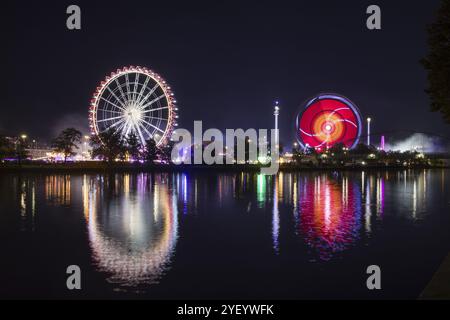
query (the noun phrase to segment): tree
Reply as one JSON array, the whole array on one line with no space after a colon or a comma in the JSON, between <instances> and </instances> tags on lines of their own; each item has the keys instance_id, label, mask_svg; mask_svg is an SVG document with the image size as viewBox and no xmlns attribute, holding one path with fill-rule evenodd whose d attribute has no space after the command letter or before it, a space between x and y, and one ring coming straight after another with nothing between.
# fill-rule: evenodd
<instances>
[{"instance_id":1,"label":"tree","mask_svg":"<svg viewBox=\"0 0 450 320\"><path fill-rule=\"evenodd\" d=\"M126 149L125 144L119 132L112 129L100 133L98 136L93 136L90 142L92 149L91 153L93 158L98 157L111 164L116 158L122 159L125 157Z\"/></svg>"},{"instance_id":2,"label":"tree","mask_svg":"<svg viewBox=\"0 0 450 320\"><path fill-rule=\"evenodd\" d=\"M0 160L4 160L6 158L14 156L14 149L15 151L14 145L10 140L3 136L0 136Z\"/></svg>"},{"instance_id":3,"label":"tree","mask_svg":"<svg viewBox=\"0 0 450 320\"><path fill-rule=\"evenodd\" d=\"M313 147L309 146L307 146L305 150L305 154L310 155L314 155L314 156L318 155L318 154L317 150Z\"/></svg>"},{"instance_id":4,"label":"tree","mask_svg":"<svg viewBox=\"0 0 450 320\"><path fill-rule=\"evenodd\" d=\"M279 153L280 155L283 154L284 150L284 144L281 142L279 142L278 146L279 144Z\"/></svg>"},{"instance_id":5,"label":"tree","mask_svg":"<svg viewBox=\"0 0 450 320\"><path fill-rule=\"evenodd\" d=\"M141 158L141 145L139 140L137 136L134 132L131 132L126 139L127 149L127 151L130 157L135 160L140 160Z\"/></svg>"},{"instance_id":6,"label":"tree","mask_svg":"<svg viewBox=\"0 0 450 320\"><path fill-rule=\"evenodd\" d=\"M367 155L376 151L372 146L367 146L367 145L363 143L359 143L355 148L350 151L351 154L358 155Z\"/></svg>"},{"instance_id":7,"label":"tree","mask_svg":"<svg viewBox=\"0 0 450 320\"><path fill-rule=\"evenodd\" d=\"M29 155L28 150L28 143L26 139L21 137L19 139L18 137L15 143L14 155L17 160L20 165L22 161L22 160L26 159Z\"/></svg>"},{"instance_id":8,"label":"tree","mask_svg":"<svg viewBox=\"0 0 450 320\"><path fill-rule=\"evenodd\" d=\"M345 144L341 142L333 144L329 150L331 152L337 155L343 154L345 150Z\"/></svg>"},{"instance_id":9,"label":"tree","mask_svg":"<svg viewBox=\"0 0 450 320\"><path fill-rule=\"evenodd\" d=\"M303 154L300 149L301 148L297 143L292 150L293 157L293 161L297 164L300 164L303 157Z\"/></svg>"},{"instance_id":10,"label":"tree","mask_svg":"<svg viewBox=\"0 0 450 320\"><path fill-rule=\"evenodd\" d=\"M62 131L52 142L52 147L54 151L59 153L63 153L64 157L64 162L66 162L68 157L77 154L72 150L79 148L77 143L81 143L81 139L82 135L80 131L74 128L67 128Z\"/></svg>"},{"instance_id":11,"label":"tree","mask_svg":"<svg viewBox=\"0 0 450 320\"><path fill-rule=\"evenodd\" d=\"M421 62L428 73L428 78L429 86L426 91L430 98L431 102L431 111L437 111L441 112L446 122L450 124L450 0L442 0L441 5L437 13L437 18L435 22L428 27L428 37L429 53Z\"/></svg>"},{"instance_id":12,"label":"tree","mask_svg":"<svg viewBox=\"0 0 450 320\"><path fill-rule=\"evenodd\" d=\"M167 144L160 149L160 154L163 160L168 162L169 164L172 160L171 158L172 156L172 150L175 144L175 142L171 140L169 140Z\"/></svg>"},{"instance_id":13,"label":"tree","mask_svg":"<svg viewBox=\"0 0 450 320\"><path fill-rule=\"evenodd\" d=\"M146 141L146 144L144 154L145 159L148 163L153 164L154 160L156 160L156 159L158 155L158 149L156 145L156 141L152 138L150 138L150 139Z\"/></svg>"}]
</instances>

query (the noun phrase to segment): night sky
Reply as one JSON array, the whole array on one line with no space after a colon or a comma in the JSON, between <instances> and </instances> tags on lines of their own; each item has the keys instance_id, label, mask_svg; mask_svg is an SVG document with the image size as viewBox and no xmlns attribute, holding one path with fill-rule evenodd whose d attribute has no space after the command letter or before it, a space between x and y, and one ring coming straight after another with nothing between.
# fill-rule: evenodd
<instances>
[{"instance_id":1,"label":"night sky","mask_svg":"<svg viewBox=\"0 0 450 320\"><path fill-rule=\"evenodd\" d=\"M424 91L427 85L426 74L419 61L427 52L426 25L432 22L439 0L411 1L226 1L45 1L7 1L2 12L2 34L3 68L6 92L1 95L0 131L9 134L27 133L31 136L48 139L65 126L75 126L88 133L88 105L93 91L104 76L118 68L129 65L146 66L161 74L173 87L180 109L179 127L191 129L194 120L204 120L204 128L271 128L273 124L272 107L274 100L279 100L281 105L280 123L281 140L287 145L294 141L293 129L295 116L304 100L320 92L336 92L346 96L356 103L364 117L371 116L373 120L373 131L412 130L450 136L450 130L439 114L429 112L429 100ZM66 27L66 7L71 4L80 5L82 13L82 31L69 31ZM366 7L375 3L382 9L382 31L369 31L366 27Z\"/></svg>"}]
</instances>

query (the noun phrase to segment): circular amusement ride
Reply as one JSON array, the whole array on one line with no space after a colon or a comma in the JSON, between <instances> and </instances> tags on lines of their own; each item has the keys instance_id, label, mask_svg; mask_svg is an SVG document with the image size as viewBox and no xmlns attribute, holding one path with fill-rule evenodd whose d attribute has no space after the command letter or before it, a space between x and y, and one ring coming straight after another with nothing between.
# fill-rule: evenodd
<instances>
[{"instance_id":1,"label":"circular amusement ride","mask_svg":"<svg viewBox=\"0 0 450 320\"><path fill-rule=\"evenodd\" d=\"M90 126L92 134L98 135L103 132L113 130L120 133L123 139L128 137L131 133L135 133L143 146L150 139L154 139L158 147L167 143L176 124L176 101L169 85L160 75L147 68L130 66L118 69L105 78L96 89L90 104Z\"/></svg>"},{"instance_id":2,"label":"circular amusement ride","mask_svg":"<svg viewBox=\"0 0 450 320\"><path fill-rule=\"evenodd\" d=\"M357 145L362 131L362 125L361 116L359 111L355 104L345 97L335 94L320 94L307 101L296 119L296 137L303 148L311 147L319 151L329 148L338 143L342 143L347 148L351 149Z\"/></svg>"}]
</instances>

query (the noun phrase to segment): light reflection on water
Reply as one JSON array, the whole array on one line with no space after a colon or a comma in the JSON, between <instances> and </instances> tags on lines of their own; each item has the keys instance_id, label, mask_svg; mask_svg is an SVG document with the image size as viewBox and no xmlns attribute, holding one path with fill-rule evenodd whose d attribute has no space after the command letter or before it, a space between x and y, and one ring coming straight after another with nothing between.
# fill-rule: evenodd
<instances>
[{"instance_id":1,"label":"light reflection on water","mask_svg":"<svg viewBox=\"0 0 450 320\"><path fill-rule=\"evenodd\" d=\"M343 250L357 240L361 225L361 191L356 184L356 182L349 183L347 176L342 178L341 184L333 179L328 179L326 175L314 177L312 181L304 180L299 182L298 206L300 218L297 226L300 230L300 233L310 247L315 249L319 254L320 258L326 260L330 259L333 253Z\"/></svg>"},{"instance_id":2,"label":"light reflection on water","mask_svg":"<svg viewBox=\"0 0 450 320\"><path fill-rule=\"evenodd\" d=\"M87 222L90 245L93 259L99 270L111 274L108 281L128 286L157 282L165 271L170 261L177 239L178 224L176 195L168 187L166 178L163 174L155 177L143 174L133 175L125 174L120 176L94 177L83 176L83 196L84 212Z\"/></svg>"},{"instance_id":3,"label":"light reflection on water","mask_svg":"<svg viewBox=\"0 0 450 320\"><path fill-rule=\"evenodd\" d=\"M92 175L49 175L41 179L34 177L23 178L13 177L13 184L21 221L21 230L31 232L36 228L35 220L37 202L43 199L46 206L80 206L85 219L92 259L97 270L106 273L108 281L123 287L132 287L159 282L169 270L176 253L177 242L181 241L179 221L181 216L201 214L215 215L214 208L231 208L235 214L256 214L260 217L267 217L268 226L266 232L270 234L273 255L283 252L283 233L293 232L282 228L283 220L292 224L295 235L309 248L310 257L325 261L331 260L362 241L370 241L371 235L379 229L387 215L395 214L397 205L407 221L425 220L430 193L428 187L432 174L440 189L435 191L446 195L448 171L414 170L367 172L335 172L279 173L276 177L249 173L225 174L209 176L186 173L155 173ZM36 196L39 191L45 196Z\"/></svg>"}]
</instances>

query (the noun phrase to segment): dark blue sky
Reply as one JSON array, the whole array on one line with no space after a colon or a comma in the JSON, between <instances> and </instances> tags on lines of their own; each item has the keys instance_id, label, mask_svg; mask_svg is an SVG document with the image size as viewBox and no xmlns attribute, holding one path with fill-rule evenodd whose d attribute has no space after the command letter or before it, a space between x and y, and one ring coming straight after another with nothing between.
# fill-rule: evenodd
<instances>
[{"instance_id":1,"label":"dark blue sky","mask_svg":"<svg viewBox=\"0 0 450 320\"><path fill-rule=\"evenodd\" d=\"M87 131L87 109L92 92L105 75L119 67L130 65L141 65L154 69L172 85L180 108L180 127L191 128L194 120L204 120L204 127L231 128L267 128L272 126L272 102L278 98L282 106L280 118L281 138L287 145L293 141L293 126L296 113L306 99L320 92L336 92L348 97L358 105L364 117L373 117L373 132L410 129L450 136L449 126L444 124L439 114L429 112L429 101L425 93L426 75L419 61L426 53L426 25L432 21L439 1L376 1L382 10L382 31L370 31L365 28L366 9L373 1L184 1L41 1L8 2L2 13L2 49L6 55L4 68L7 92L2 95L1 105L0 130L12 134L24 131L32 135L48 138L64 126L75 125ZM66 30L66 6L77 3L82 9L82 31Z\"/></svg>"}]
</instances>

